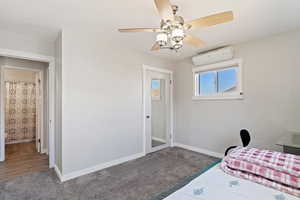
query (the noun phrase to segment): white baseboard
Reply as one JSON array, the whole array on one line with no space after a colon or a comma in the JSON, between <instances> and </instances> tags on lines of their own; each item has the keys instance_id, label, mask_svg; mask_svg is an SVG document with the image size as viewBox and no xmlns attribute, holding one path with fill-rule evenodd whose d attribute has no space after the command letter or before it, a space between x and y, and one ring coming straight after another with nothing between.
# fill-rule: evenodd
<instances>
[{"instance_id":1,"label":"white baseboard","mask_svg":"<svg viewBox=\"0 0 300 200\"><path fill-rule=\"evenodd\" d=\"M196 147L183 144L178 143L174 143L174 146L180 147L185 149L193 151L204 154L214 157L221 158L222 158L225 156L221 153L215 152L204 149L203 149Z\"/></svg>"},{"instance_id":2,"label":"white baseboard","mask_svg":"<svg viewBox=\"0 0 300 200\"><path fill-rule=\"evenodd\" d=\"M54 169L60 181L62 182L62 175L60 169L56 166L58 165L54 165Z\"/></svg>"},{"instance_id":3,"label":"white baseboard","mask_svg":"<svg viewBox=\"0 0 300 200\"><path fill-rule=\"evenodd\" d=\"M42 155L43 154L47 154L48 156L48 150L43 148L41 150Z\"/></svg>"},{"instance_id":4,"label":"white baseboard","mask_svg":"<svg viewBox=\"0 0 300 200\"><path fill-rule=\"evenodd\" d=\"M69 173L64 175L60 174L60 170L57 169L59 171L55 173L57 173L59 178L61 182L64 182L78 177L84 175L88 174L116 165L132 160L139 158L145 155L144 153L140 153L125 157L115 160L97 165L87 168L73 172ZM54 170L56 171L56 169Z\"/></svg>"},{"instance_id":5,"label":"white baseboard","mask_svg":"<svg viewBox=\"0 0 300 200\"><path fill-rule=\"evenodd\" d=\"M7 144L11 144L24 143L35 141L35 139L22 139L24 140L20 140L4 143Z\"/></svg>"},{"instance_id":6,"label":"white baseboard","mask_svg":"<svg viewBox=\"0 0 300 200\"><path fill-rule=\"evenodd\" d=\"M166 143L166 140L156 137L152 137L152 139L160 142Z\"/></svg>"}]
</instances>

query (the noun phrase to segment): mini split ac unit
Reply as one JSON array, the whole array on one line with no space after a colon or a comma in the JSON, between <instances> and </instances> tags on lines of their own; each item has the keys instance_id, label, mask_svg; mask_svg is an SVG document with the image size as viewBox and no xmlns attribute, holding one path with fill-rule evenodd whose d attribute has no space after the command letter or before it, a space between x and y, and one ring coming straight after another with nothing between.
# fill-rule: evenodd
<instances>
[{"instance_id":1,"label":"mini split ac unit","mask_svg":"<svg viewBox=\"0 0 300 200\"><path fill-rule=\"evenodd\" d=\"M226 48L222 48L202 53L193 57L192 56L192 61L195 66L206 65L223 61L233 59L234 55L234 51L233 47L224 47Z\"/></svg>"}]
</instances>

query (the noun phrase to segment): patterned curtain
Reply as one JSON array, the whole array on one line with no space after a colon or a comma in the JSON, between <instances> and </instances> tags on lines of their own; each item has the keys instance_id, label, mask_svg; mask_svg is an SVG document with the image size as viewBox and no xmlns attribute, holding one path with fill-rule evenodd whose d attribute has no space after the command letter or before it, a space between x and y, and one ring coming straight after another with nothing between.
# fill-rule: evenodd
<instances>
[{"instance_id":1,"label":"patterned curtain","mask_svg":"<svg viewBox=\"0 0 300 200\"><path fill-rule=\"evenodd\" d=\"M5 143L17 143L19 142L35 140L36 126L36 88L35 83L21 82L16 82L6 81L5 84L6 88L5 109Z\"/></svg>"}]
</instances>

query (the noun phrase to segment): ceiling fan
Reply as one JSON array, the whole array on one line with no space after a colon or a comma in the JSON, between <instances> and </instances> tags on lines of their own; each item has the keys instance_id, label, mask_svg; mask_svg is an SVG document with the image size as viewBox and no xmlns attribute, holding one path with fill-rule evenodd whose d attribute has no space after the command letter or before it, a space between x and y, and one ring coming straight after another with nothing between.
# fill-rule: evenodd
<instances>
[{"instance_id":1,"label":"ceiling fan","mask_svg":"<svg viewBox=\"0 0 300 200\"><path fill-rule=\"evenodd\" d=\"M171 4L169 0L154 0L159 14L162 19L160 24L160 28L141 28L123 29L119 29L120 32L153 32L158 33L156 37L156 42L151 49L153 51L164 49L169 49L177 51L182 47L184 42L197 47L201 47L204 46L204 42L201 40L191 35L186 33L189 30L205 27L211 26L227 22L233 20L233 12L229 11L208 16L197 19L191 21L185 22L183 18L177 15L178 6Z\"/></svg>"}]
</instances>

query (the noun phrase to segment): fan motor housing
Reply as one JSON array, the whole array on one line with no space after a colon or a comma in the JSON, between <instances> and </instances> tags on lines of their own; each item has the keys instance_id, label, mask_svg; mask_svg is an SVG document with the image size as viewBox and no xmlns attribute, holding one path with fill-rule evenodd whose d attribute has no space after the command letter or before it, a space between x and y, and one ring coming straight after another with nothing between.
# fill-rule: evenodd
<instances>
[{"instance_id":1,"label":"fan motor housing","mask_svg":"<svg viewBox=\"0 0 300 200\"><path fill-rule=\"evenodd\" d=\"M184 21L183 17L179 16L174 16L174 21L175 21L182 25L183 26L184 25Z\"/></svg>"},{"instance_id":2,"label":"fan motor housing","mask_svg":"<svg viewBox=\"0 0 300 200\"><path fill-rule=\"evenodd\" d=\"M177 5L173 5L171 6L172 8L174 16L175 15L176 15L177 12L179 8Z\"/></svg>"},{"instance_id":3,"label":"fan motor housing","mask_svg":"<svg viewBox=\"0 0 300 200\"><path fill-rule=\"evenodd\" d=\"M180 16L174 16L174 20L165 20L167 21L162 20L161 23L161 29L165 31L169 31L175 28L182 28L184 25L184 19Z\"/></svg>"}]
</instances>

